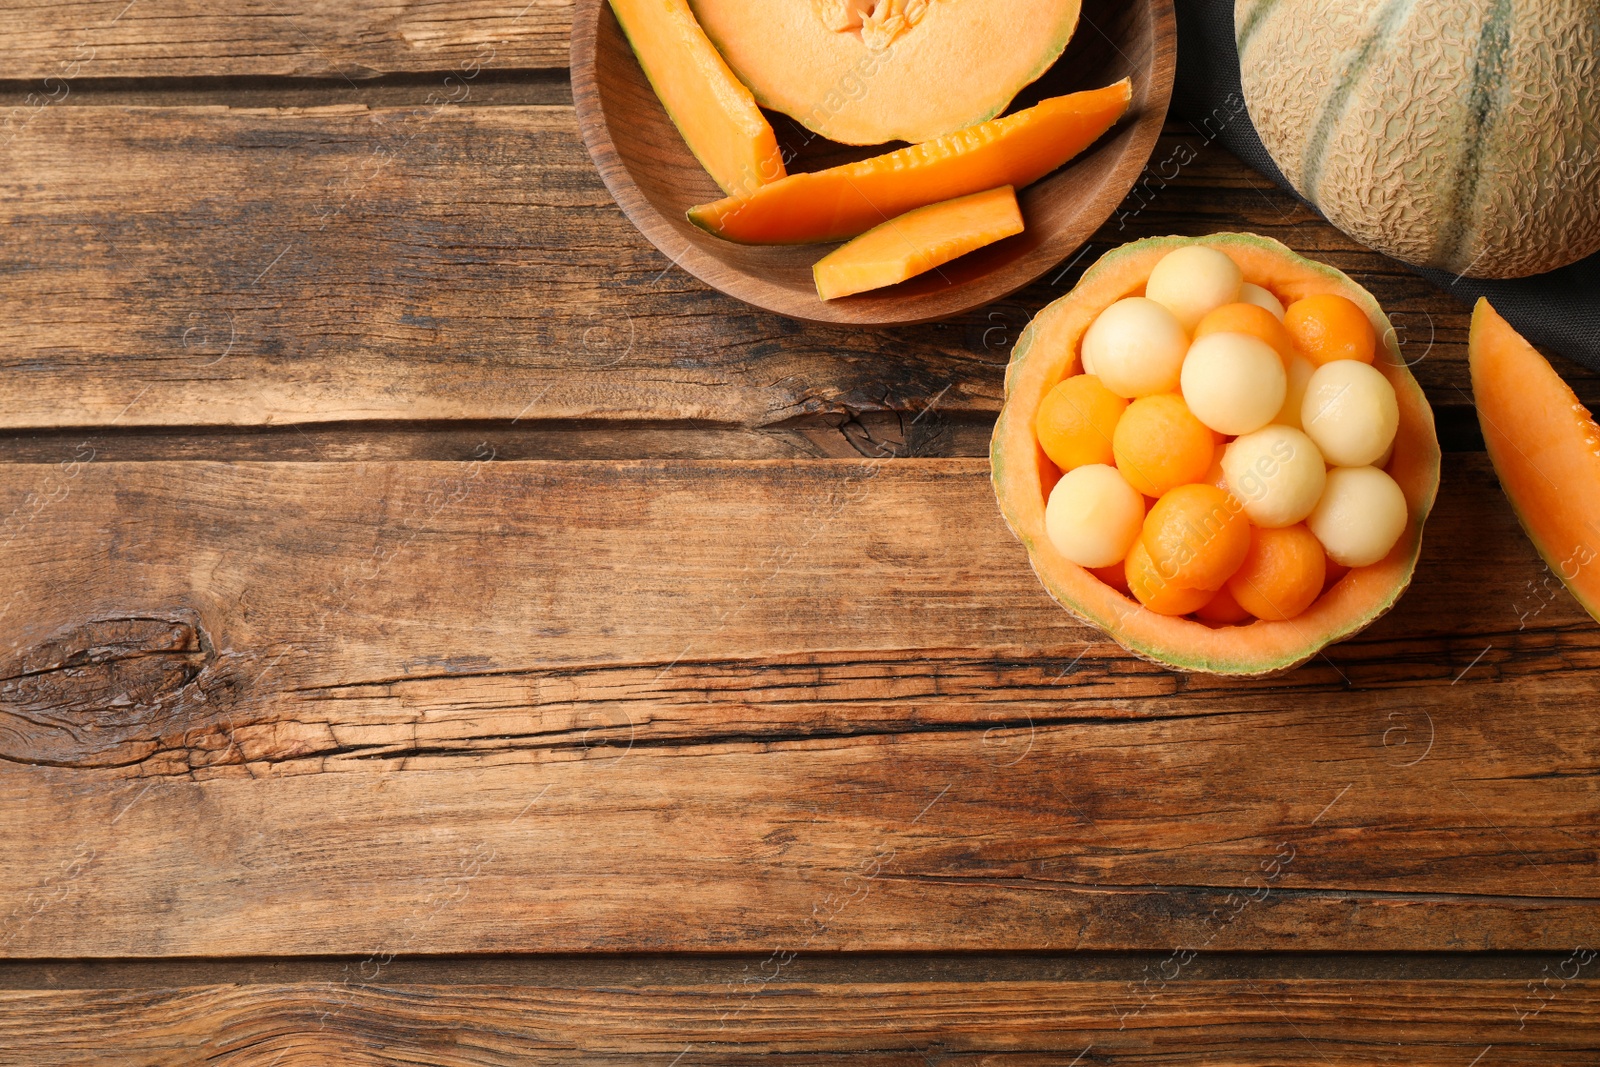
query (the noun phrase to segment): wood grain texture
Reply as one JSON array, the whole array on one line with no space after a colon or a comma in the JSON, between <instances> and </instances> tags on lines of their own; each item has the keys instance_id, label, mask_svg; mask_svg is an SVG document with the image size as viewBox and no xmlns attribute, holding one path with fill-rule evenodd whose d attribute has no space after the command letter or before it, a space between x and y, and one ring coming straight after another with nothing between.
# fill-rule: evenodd
<instances>
[{"instance_id":1,"label":"wood grain texture","mask_svg":"<svg viewBox=\"0 0 1600 1067\"><path fill-rule=\"evenodd\" d=\"M763 246L738 244L707 233L688 221L686 211L724 196L692 154L646 78L606 0L576 0L571 71L577 122L597 168L620 207L661 253L718 290L765 309L808 321L884 326L933 321L967 313L1018 290L1075 252L1118 206L1143 169L1165 121L1176 63L1176 27L1170 0L1086 0L1080 22L1095 32L1078 33L1050 70L1019 94L1012 111L1052 97L1132 80L1132 98L1126 114L1113 128L1064 166L1016 193L1028 225L1023 233L961 257L897 286L825 302L819 299L812 268L829 246ZM807 171L880 153L882 146L852 150L820 138L787 118L774 116L784 160L789 172Z\"/></svg>"},{"instance_id":2,"label":"wood grain texture","mask_svg":"<svg viewBox=\"0 0 1600 1067\"><path fill-rule=\"evenodd\" d=\"M1273 684L1182 678L1134 660L1051 605L999 521L981 461L506 463L474 463L13 465L0 470L0 570L24 576L0 611L14 648L0 669L0 887L12 905L0 950L11 956L714 949L1203 948L1570 949L1591 936L1597 900L1595 726L1569 709L1590 700L1600 634L1537 566L1480 457L1452 460L1416 585L1391 617L1326 659Z\"/></svg>"},{"instance_id":3,"label":"wood grain texture","mask_svg":"<svg viewBox=\"0 0 1600 1067\"><path fill-rule=\"evenodd\" d=\"M1213 145L1211 123L1199 131L1171 127L1133 193L1080 256L1009 300L950 323L882 330L803 325L714 294L647 245L611 202L578 138L569 107L412 108L346 106L310 109L52 107L41 113L8 148L0 169L0 219L19 239L0 252L0 268L12 282L0 290L0 428L252 426L431 420L687 420L738 432L809 425L822 455L953 454L940 419L993 418L1011 345L1033 312L1069 289L1083 268L1116 243L1154 234L1252 228L1349 271L1385 303L1442 421L1471 431L1465 358L1466 307L1343 237ZM1585 401L1600 403L1600 376L1569 374ZM962 437L956 454L982 454L982 434Z\"/></svg>"},{"instance_id":4,"label":"wood grain texture","mask_svg":"<svg viewBox=\"0 0 1600 1067\"><path fill-rule=\"evenodd\" d=\"M572 0L513 0L503 3L451 0L426 4L334 2L290 7L264 0L249 0L220 7L191 0L88 0L84 3L11 5L0 13L0 35L8 44L7 79L52 80L39 89L46 96L80 79L245 76L284 76L359 80L386 73L470 70L474 66L504 69L565 68L567 59Z\"/></svg>"},{"instance_id":5,"label":"wood grain texture","mask_svg":"<svg viewBox=\"0 0 1600 1067\"><path fill-rule=\"evenodd\" d=\"M921 1067L930 1062L968 1067L1058 1067L1065 1064L1277 1065L1503 1067L1589 1063L1600 1050L1600 1026L1592 1009L1599 986L1583 978L1531 998L1525 983L1506 981L1173 981L1143 1005L1123 982L819 983L793 973L771 982L732 971L726 984L582 988L561 986L438 986L377 983L0 992L0 1046L36 1067L87 1063L115 1048L118 1063L139 1067L198 1063L290 1067L314 1064L546 1065L737 1064L768 1062L816 1067L843 1062L889 1067Z\"/></svg>"}]
</instances>

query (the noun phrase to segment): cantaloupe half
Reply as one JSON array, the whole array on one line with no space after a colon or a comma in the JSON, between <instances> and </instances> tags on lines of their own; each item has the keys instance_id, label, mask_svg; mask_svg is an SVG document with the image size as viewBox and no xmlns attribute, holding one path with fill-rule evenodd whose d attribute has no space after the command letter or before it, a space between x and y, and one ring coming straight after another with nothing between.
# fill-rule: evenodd
<instances>
[{"instance_id":1,"label":"cantaloupe half","mask_svg":"<svg viewBox=\"0 0 1600 1067\"><path fill-rule=\"evenodd\" d=\"M1546 563L1590 614L1600 621L1600 427L1547 360L1498 315L1485 299L1479 299L1473 312L1469 337L1469 355L1473 392L1486 447L1500 481L1522 525Z\"/></svg>"},{"instance_id":2,"label":"cantaloupe half","mask_svg":"<svg viewBox=\"0 0 1600 1067\"><path fill-rule=\"evenodd\" d=\"M1026 547L1034 569L1049 594L1079 618L1099 628L1135 654L1180 670L1246 676L1277 673L1302 663L1329 644L1353 635L1387 612L1409 584L1420 552L1424 523L1435 501L1441 459L1430 406L1399 354L1396 334L1375 299L1340 270L1302 258L1275 240L1251 234L1218 234L1201 238L1169 237L1140 240L1109 252L1088 270L1072 292L1048 305L1022 333L1007 372L1005 400L991 445L992 481L1006 522ZM1240 266L1244 280L1266 287L1285 304L1318 293L1336 293L1355 301L1366 313L1383 345L1375 364L1396 389L1400 418L1393 457L1387 469L1408 500L1408 526L1389 555L1379 563L1350 571L1304 612L1290 620L1213 628L1189 618L1157 615L1062 556L1051 543L1045 531L1046 495L1057 474L1037 443L1033 424L1041 400L1063 377L1080 372L1078 349L1083 334L1098 313L1120 298L1141 295L1155 263L1174 248L1197 242L1222 250Z\"/></svg>"},{"instance_id":3,"label":"cantaloupe half","mask_svg":"<svg viewBox=\"0 0 1600 1067\"><path fill-rule=\"evenodd\" d=\"M976 249L1023 231L1024 222L1012 187L1006 186L913 210L864 233L818 261L812 270L820 299L829 300L895 284L935 268Z\"/></svg>"},{"instance_id":4,"label":"cantaloupe half","mask_svg":"<svg viewBox=\"0 0 1600 1067\"><path fill-rule=\"evenodd\" d=\"M891 140L924 141L989 119L1003 111L1018 91L1042 75L1064 51L1078 20L1079 0L691 0L695 13L734 71L764 106L786 113L821 136L846 144L879 144Z\"/></svg>"},{"instance_id":5,"label":"cantaloupe half","mask_svg":"<svg viewBox=\"0 0 1600 1067\"><path fill-rule=\"evenodd\" d=\"M1020 188L1048 174L1090 145L1125 113L1131 99L1131 83L1126 79L1104 88L1050 98L1033 107L925 143L825 170L792 175L742 196L735 196L689 209L689 219L709 232L732 241L756 244L793 244L838 241L856 236L881 223L919 207L1006 185Z\"/></svg>"},{"instance_id":6,"label":"cantaloupe half","mask_svg":"<svg viewBox=\"0 0 1600 1067\"><path fill-rule=\"evenodd\" d=\"M686 0L610 0L613 10L643 70L661 102L699 162L726 193L739 196L785 176L783 160L772 129L747 88L734 75L700 27Z\"/></svg>"}]
</instances>

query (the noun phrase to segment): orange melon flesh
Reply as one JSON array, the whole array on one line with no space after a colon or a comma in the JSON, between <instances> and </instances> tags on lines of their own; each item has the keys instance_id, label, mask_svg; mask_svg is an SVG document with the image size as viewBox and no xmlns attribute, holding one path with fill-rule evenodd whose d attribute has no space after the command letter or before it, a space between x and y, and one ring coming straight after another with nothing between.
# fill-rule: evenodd
<instances>
[{"instance_id":1,"label":"orange melon flesh","mask_svg":"<svg viewBox=\"0 0 1600 1067\"><path fill-rule=\"evenodd\" d=\"M1007 373L1006 398L991 444L992 479L1004 519L1028 550L1030 561L1046 590L1074 615L1101 629L1137 655L1180 670L1246 676L1277 673L1304 662L1327 645L1360 631L1389 609L1408 586L1420 552L1423 527L1437 493L1441 457L1430 406L1400 356L1396 334L1374 298L1340 271L1301 257L1277 241L1252 234L1217 234L1200 238L1170 237L1144 239L1109 252L1085 273L1073 291L1043 309L1020 337ZM1352 299L1368 315L1382 346L1375 364L1395 388L1401 416L1389 472L1407 497L1408 526L1389 555L1377 564L1352 570L1295 619L1213 628L1191 618L1154 614L1059 554L1044 531L1045 486L1055 474L1034 438L1033 419L1042 398L1062 378L1079 370L1078 349L1082 336L1096 316L1117 299L1141 294L1155 263L1174 248L1199 242L1224 251L1240 266L1244 280L1267 287L1285 304L1315 293L1334 292Z\"/></svg>"},{"instance_id":2,"label":"orange melon flesh","mask_svg":"<svg viewBox=\"0 0 1600 1067\"><path fill-rule=\"evenodd\" d=\"M694 155L723 191L731 195L745 195L786 175L775 135L748 89L738 81L701 28L685 0L610 0L613 10L648 80Z\"/></svg>"},{"instance_id":3,"label":"orange melon flesh","mask_svg":"<svg viewBox=\"0 0 1600 1067\"><path fill-rule=\"evenodd\" d=\"M794 244L845 240L916 208L1005 185L1020 188L1048 174L1090 145L1125 113L1131 98L1131 83L1126 79L1104 88L1047 99L1036 106L922 144L826 170L789 176L751 192L689 209L689 219L708 232L732 241L757 244Z\"/></svg>"},{"instance_id":4,"label":"orange melon flesh","mask_svg":"<svg viewBox=\"0 0 1600 1067\"><path fill-rule=\"evenodd\" d=\"M1079 0L689 0L698 19L729 64L762 105L786 113L816 133L843 144L880 144L894 139L917 143L987 120L1002 112L1019 90L1042 75L1064 50L1078 22Z\"/></svg>"},{"instance_id":5,"label":"orange melon flesh","mask_svg":"<svg viewBox=\"0 0 1600 1067\"><path fill-rule=\"evenodd\" d=\"M1022 231L1025 226L1012 187L1007 186L916 209L871 229L818 261L812 269L819 296L826 300L895 284L939 266L966 253Z\"/></svg>"},{"instance_id":6,"label":"orange melon flesh","mask_svg":"<svg viewBox=\"0 0 1600 1067\"><path fill-rule=\"evenodd\" d=\"M1482 297L1474 308L1469 336L1469 359L1473 391L1486 447L1501 484L1520 521L1543 559L1590 615L1600 621L1600 428L1556 370L1491 307Z\"/></svg>"}]
</instances>

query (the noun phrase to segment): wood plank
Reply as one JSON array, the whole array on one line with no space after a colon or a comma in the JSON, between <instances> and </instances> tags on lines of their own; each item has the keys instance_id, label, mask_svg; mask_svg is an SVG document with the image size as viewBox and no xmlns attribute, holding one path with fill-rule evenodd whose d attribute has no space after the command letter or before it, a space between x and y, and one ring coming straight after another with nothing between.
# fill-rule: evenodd
<instances>
[{"instance_id":1,"label":"wood plank","mask_svg":"<svg viewBox=\"0 0 1600 1067\"><path fill-rule=\"evenodd\" d=\"M1453 457L1417 583L1393 616L1312 666L1272 683L1180 678L1131 658L1051 605L997 518L983 462L110 464L0 469L0 572L23 576L0 611L15 644L0 691L0 897L15 901L0 951L13 956L712 949L1207 948L1569 949L1592 934L1597 913L1595 725L1570 710L1591 702L1600 632L1556 589L1517 530L1482 457Z\"/></svg>"},{"instance_id":2,"label":"wood plank","mask_svg":"<svg viewBox=\"0 0 1600 1067\"><path fill-rule=\"evenodd\" d=\"M130 1066L206 1062L491 1065L745 1064L761 1060L795 1065L850 1064L1039 1067L1072 1063L1269 1065L1303 1063L1366 1067L1380 1064L1495 1067L1589 1063L1600 1049L1600 1028L1594 1008L1600 987L1573 958L1565 971L1582 978L1516 981L1176 980L1143 994L1128 982L817 982L778 967L705 985L533 986L439 986L349 981L343 984L232 985L130 990L0 991L0 1045L37 1067L83 1063L99 1055Z\"/></svg>"},{"instance_id":3,"label":"wood plank","mask_svg":"<svg viewBox=\"0 0 1600 1067\"><path fill-rule=\"evenodd\" d=\"M1032 313L1069 288L1084 266L1115 243L1150 234L1254 228L1351 271L1390 307L1441 420L1472 443L1464 354L1466 307L1328 228L1195 132L1172 131L1158 146L1148 177L1078 259L1010 300L957 321L885 332L809 326L756 311L708 290L648 246L613 206L579 143L569 107L412 108L344 106L306 109L54 107L40 114L6 151L0 219L23 239L9 246L0 268L17 281L0 292L0 367L13 385L0 396L0 428L185 427L458 420L686 420L739 432L810 428L824 455L882 455L883 440L912 455L971 454L972 438L952 439L939 419L990 419L999 408L1009 349ZM1585 399L1600 400L1600 375L1572 375Z\"/></svg>"},{"instance_id":4,"label":"wood plank","mask_svg":"<svg viewBox=\"0 0 1600 1067\"><path fill-rule=\"evenodd\" d=\"M425 4L332 2L290 8L265 0L249 0L220 7L191 0L88 0L79 4L14 5L0 12L0 34L8 43L7 79L51 81L39 90L49 100L79 79L280 76L358 80L395 72L471 72L482 69L566 68L572 6L569 0L515 0L505 3L453 0Z\"/></svg>"}]
</instances>

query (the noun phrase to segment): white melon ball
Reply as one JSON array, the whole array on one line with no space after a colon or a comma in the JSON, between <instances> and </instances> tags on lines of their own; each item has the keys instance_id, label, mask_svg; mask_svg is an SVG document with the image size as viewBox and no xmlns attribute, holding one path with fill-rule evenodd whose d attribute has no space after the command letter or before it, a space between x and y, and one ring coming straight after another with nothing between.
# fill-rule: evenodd
<instances>
[{"instance_id":1,"label":"white melon ball","mask_svg":"<svg viewBox=\"0 0 1600 1067\"><path fill-rule=\"evenodd\" d=\"M1076 468L1063 475L1051 492L1046 509L1046 528L1050 541L1063 556L1080 566L1094 568L1109 566L1123 560L1140 534L1145 515L1144 499L1115 467L1103 464L1091 464Z\"/></svg>"},{"instance_id":2,"label":"white melon ball","mask_svg":"<svg viewBox=\"0 0 1600 1067\"><path fill-rule=\"evenodd\" d=\"M1239 301L1259 306L1273 313L1278 320L1282 321L1285 316L1285 309L1281 302L1267 289L1254 283L1243 282L1240 289Z\"/></svg>"},{"instance_id":3,"label":"white melon ball","mask_svg":"<svg viewBox=\"0 0 1600 1067\"><path fill-rule=\"evenodd\" d=\"M1309 361L1298 355L1293 355L1286 363L1287 388L1284 402L1273 422L1298 429L1303 429L1301 414L1306 389L1315 368Z\"/></svg>"},{"instance_id":4,"label":"white melon ball","mask_svg":"<svg viewBox=\"0 0 1600 1067\"><path fill-rule=\"evenodd\" d=\"M1251 433L1270 423L1281 409L1287 392L1287 378L1282 359L1270 345L1250 335L1225 332L1202 336L1191 345L1183 363L1180 376L1183 397L1193 414L1212 430L1229 436Z\"/></svg>"},{"instance_id":5,"label":"white melon ball","mask_svg":"<svg viewBox=\"0 0 1600 1067\"><path fill-rule=\"evenodd\" d=\"M1085 333L1081 347L1082 361L1088 373L1095 373L1112 392L1129 399L1176 391L1189 337L1171 312L1155 301L1140 296L1117 301L1101 312Z\"/></svg>"},{"instance_id":6,"label":"white melon ball","mask_svg":"<svg viewBox=\"0 0 1600 1067\"><path fill-rule=\"evenodd\" d=\"M1274 424L1238 438L1226 446L1222 460L1222 470L1229 490L1243 505L1247 516L1255 526L1270 528L1288 527L1305 520L1323 495L1327 476L1323 457L1314 442L1299 429Z\"/></svg>"},{"instance_id":7,"label":"white melon ball","mask_svg":"<svg viewBox=\"0 0 1600 1067\"><path fill-rule=\"evenodd\" d=\"M1404 532L1408 517L1406 499L1398 484L1385 472L1369 466L1356 467L1337 467L1328 472L1326 485L1321 498L1305 521L1334 562L1353 568L1371 565L1385 558Z\"/></svg>"},{"instance_id":8,"label":"white melon ball","mask_svg":"<svg viewBox=\"0 0 1600 1067\"><path fill-rule=\"evenodd\" d=\"M1186 245L1167 254L1156 264L1146 285L1146 297L1163 305L1173 313L1185 331L1191 332L1202 317L1216 308L1239 300L1242 278L1239 268L1229 256L1219 250L1203 245Z\"/></svg>"},{"instance_id":9,"label":"white melon ball","mask_svg":"<svg viewBox=\"0 0 1600 1067\"><path fill-rule=\"evenodd\" d=\"M1080 358L1081 372L1086 375L1097 374L1089 351L1085 349L1080 349Z\"/></svg>"},{"instance_id":10,"label":"white melon ball","mask_svg":"<svg viewBox=\"0 0 1600 1067\"><path fill-rule=\"evenodd\" d=\"M1353 360L1336 360L1318 367L1308 381L1301 409L1301 424L1332 465L1346 467L1367 466L1380 459L1393 441L1398 426L1399 414L1395 390L1379 370L1368 364Z\"/></svg>"}]
</instances>

